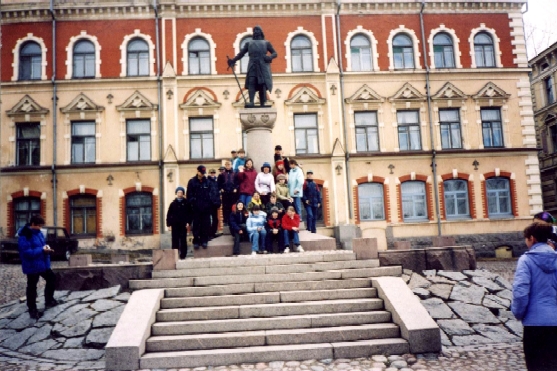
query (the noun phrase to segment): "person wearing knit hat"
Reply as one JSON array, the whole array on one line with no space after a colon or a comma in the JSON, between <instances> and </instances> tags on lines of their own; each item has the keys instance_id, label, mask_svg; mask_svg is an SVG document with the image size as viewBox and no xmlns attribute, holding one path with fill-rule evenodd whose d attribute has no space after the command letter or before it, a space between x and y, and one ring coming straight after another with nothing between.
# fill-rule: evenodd
<instances>
[{"instance_id":1,"label":"person wearing knit hat","mask_svg":"<svg viewBox=\"0 0 557 371\"><path fill-rule=\"evenodd\" d=\"M180 259L185 259L187 252L187 227L191 222L191 212L189 202L184 198L185 190L182 186L178 186L175 191L176 199L171 202L168 209L166 219L166 225L171 232L172 248L178 250Z\"/></svg>"},{"instance_id":2,"label":"person wearing knit hat","mask_svg":"<svg viewBox=\"0 0 557 371\"><path fill-rule=\"evenodd\" d=\"M289 173L290 169L289 159L282 154L282 147L281 145L277 145L275 146L275 150L274 159L275 163L280 160L282 160L284 163L284 167L287 175Z\"/></svg>"},{"instance_id":3,"label":"person wearing knit hat","mask_svg":"<svg viewBox=\"0 0 557 371\"><path fill-rule=\"evenodd\" d=\"M287 175L286 168L285 170L284 164L284 160L279 160L275 162L275 164L272 173L275 179L275 182L278 182L278 175L280 174Z\"/></svg>"},{"instance_id":4,"label":"person wearing knit hat","mask_svg":"<svg viewBox=\"0 0 557 371\"><path fill-rule=\"evenodd\" d=\"M275 182L274 177L271 173L271 167L269 163L265 162L261 168L261 173L257 174L255 181L255 188L257 192L261 195L262 204L265 205L270 201L270 194L275 192Z\"/></svg>"},{"instance_id":5,"label":"person wearing knit hat","mask_svg":"<svg viewBox=\"0 0 557 371\"><path fill-rule=\"evenodd\" d=\"M292 205L293 199L290 194L288 186L286 183L286 174L278 174L277 178L277 182L275 186L277 199L283 205L285 209Z\"/></svg>"},{"instance_id":6,"label":"person wearing knit hat","mask_svg":"<svg viewBox=\"0 0 557 371\"><path fill-rule=\"evenodd\" d=\"M220 207L220 195L218 191L217 182L209 179L205 177L206 167L200 164L197 168L197 174L188 181L186 197L191 205L192 211L192 228L194 249L199 249L200 246L207 248L210 234L211 222L211 213L214 208Z\"/></svg>"}]
</instances>

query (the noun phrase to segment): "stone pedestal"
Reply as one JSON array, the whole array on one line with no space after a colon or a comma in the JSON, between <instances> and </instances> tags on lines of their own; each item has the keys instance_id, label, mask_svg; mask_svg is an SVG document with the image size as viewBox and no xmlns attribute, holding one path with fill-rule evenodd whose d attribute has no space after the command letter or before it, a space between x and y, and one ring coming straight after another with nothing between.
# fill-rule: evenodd
<instances>
[{"instance_id":1,"label":"stone pedestal","mask_svg":"<svg viewBox=\"0 0 557 371\"><path fill-rule=\"evenodd\" d=\"M179 253L177 249L166 249L164 250L153 250L153 270L176 270L176 263L179 259Z\"/></svg>"},{"instance_id":2,"label":"stone pedestal","mask_svg":"<svg viewBox=\"0 0 557 371\"><path fill-rule=\"evenodd\" d=\"M352 250L356 255L356 259L359 260L373 259L377 259L378 257L377 238L354 238L352 241Z\"/></svg>"},{"instance_id":3,"label":"stone pedestal","mask_svg":"<svg viewBox=\"0 0 557 371\"><path fill-rule=\"evenodd\" d=\"M258 171L264 162L268 162L272 165L274 157L274 149L275 143L273 143L272 132L277 116L277 109L270 107L257 108L245 109L239 111L242 126L242 130L247 133L247 141L246 145L247 157L253 158L254 164L254 168Z\"/></svg>"},{"instance_id":4,"label":"stone pedestal","mask_svg":"<svg viewBox=\"0 0 557 371\"><path fill-rule=\"evenodd\" d=\"M92 255L90 254L81 254L79 255L71 255L69 261L69 266L72 267L76 267L87 266L91 264L92 262Z\"/></svg>"}]
</instances>

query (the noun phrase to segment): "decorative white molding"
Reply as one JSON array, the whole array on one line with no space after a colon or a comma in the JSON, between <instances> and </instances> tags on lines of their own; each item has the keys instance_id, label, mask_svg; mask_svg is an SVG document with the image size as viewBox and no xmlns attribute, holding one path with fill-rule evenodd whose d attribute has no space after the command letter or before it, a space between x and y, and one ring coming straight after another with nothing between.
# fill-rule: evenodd
<instances>
[{"instance_id":1,"label":"decorative white molding","mask_svg":"<svg viewBox=\"0 0 557 371\"><path fill-rule=\"evenodd\" d=\"M429 52L430 62L430 69L434 70L436 69L435 65L434 54L435 56L434 49L433 40L437 33L444 33L449 34L451 38L453 43L453 51L455 64L455 68L462 68L461 59L461 54L459 44L460 44L460 40L457 36L455 31L450 28L446 28L444 24L441 24L438 28L432 29L430 35L428 39Z\"/></svg>"},{"instance_id":2,"label":"decorative white molding","mask_svg":"<svg viewBox=\"0 0 557 371\"><path fill-rule=\"evenodd\" d=\"M41 51L41 80L46 80L47 78L46 72L47 60L46 56L47 52L46 44L42 38L34 36L33 33L28 33L26 37L18 39L14 48L12 51L14 58L12 65L13 71L12 81L18 81L19 77L19 70L20 54L21 46L25 43L29 41L35 42L40 45Z\"/></svg>"},{"instance_id":3,"label":"decorative white molding","mask_svg":"<svg viewBox=\"0 0 557 371\"><path fill-rule=\"evenodd\" d=\"M346 52L345 55L347 61L346 66L346 72L353 72L352 69L351 60L350 43L353 37L360 34L366 36L370 42L371 54L372 71L379 71L378 56L377 46L378 42L374 35L372 31L365 29L359 25L356 29L349 31L346 38L344 43Z\"/></svg>"},{"instance_id":4,"label":"decorative white molding","mask_svg":"<svg viewBox=\"0 0 557 371\"><path fill-rule=\"evenodd\" d=\"M243 39L248 36L252 36L253 34L253 29L252 27L248 27L245 32L239 33L236 36L236 38L233 44L235 56L236 55L240 52L240 44L242 40ZM236 74L241 74L241 63L237 63L235 67L234 66Z\"/></svg>"},{"instance_id":5,"label":"decorative white molding","mask_svg":"<svg viewBox=\"0 0 557 371\"><path fill-rule=\"evenodd\" d=\"M149 67L149 76L155 76L155 56L154 54L155 50L155 46L152 40L150 35L145 34L141 33L139 29L135 29L133 34L127 35L125 36L123 41L120 46L121 56L120 62L121 66L121 70L120 77L127 77L127 47L129 42L136 38L139 38L143 40L148 44L149 54L149 59L148 63Z\"/></svg>"},{"instance_id":6,"label":"decorative white molding","mask_svg":"<svg viewBox=\"0 0 557 371\"><path fill-rule=\"evenodd\" d=\"M389 66L389 70L392 71L395 69L394 64L393 48L392 43L393 39L397 34L402 33L406 34L411 38L413 45L413 49L414 61L415 69L422 69L420 61L421 54L419 48L419 41L414 31L405 27L404 25L400 25L398 28L391 30L387 41L388 47Z\"/></svg>"},{"instance_id":7,"label":"decorative white molding","mask_svg":"<svg viewBox=\"0 0 557 371\"><path fill-rule=\"evenodd\" d=\"M484 23L481 23L479 27L472 29L469 39L470 48L471 64L471 68L477 68L475 56L474 38L477 34L481 32L485 32L489 34L493 41L494 51L495 67L502 67L501 58L501 53L499 45L501 40L497 37L495 29L490 28L486 27Z\"/></svg>"},{"instance_id":8,"label":"decorative white molding","mask_svg":"<svg viewBox=\"0 0 557 371\"><path fill-rule=\"evenodd\" d=\"M313 69L313 72L320 72L319 63L318 42L313 33L304 29L303 27L298 27L297 30L289 33L284 44L286 52L285 54L286 66L286 73L291 73L292 71L291 45L291 41L295 36L302 35L306 36L309 38L312 45Z\"/></svg>"},{"instance_id":9,"label":"decorative white molding","mask_svg":"<svg viewBox=\"0 0 557 371\"><path fill-rule=\"evenodd\" d=\"M203 33L200 28L196 28L194 33L186 35L184 41L181 45L183 55L182 60L183 64L183 68L182 75L186 76L189 75L189 67L188 69L189 56L188 47L191 40L197 37L202 38L209 43L210 63L211 63L210 70L211 75L217 75L216 66L216 55L215 51L217 46L210 34Z\"/></svg>"},{"instance_id":10,"label":"decorative white molding","mask_svg":"<svg viewBox=\"0 0 557 371\"><path fill-rule=\"evenodd\" d=\"M66 74L65 79L72 79L73 75L73 51L75 43L81 40L85 39L92 42L95 47L95 78L101 78L100 66L102 62L100 56L101 47L96 36L88 35L86 31L81 31L80 35L71 37L68 46L66 47L67 57L65 62L67 70Z\"/></svg>"}]
</instances>

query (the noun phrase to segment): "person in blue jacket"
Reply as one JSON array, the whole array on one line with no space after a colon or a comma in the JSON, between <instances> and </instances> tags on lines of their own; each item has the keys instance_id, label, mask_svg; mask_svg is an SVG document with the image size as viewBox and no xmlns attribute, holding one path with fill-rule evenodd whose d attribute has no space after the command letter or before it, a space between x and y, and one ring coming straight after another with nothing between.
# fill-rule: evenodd
<instances>
[{"instance_id":1,"label":"person in blue jacket","mask_svg":"<svg viewBox=\"0 0 557 371\"><path fill-rule=\"evenodd\" d=\"M317 217L318 209L321 205L321 195L319 190L319 186L313 181L313 171L308 169L307 174L307 178L303 188L303 201L306 211L307 226L307 230L312 233L316 233L316 221Z\"/></svg>"},{"instance_id":2,"label":"person in blue jacket","mask_svg":"<svg viewBox=\"0 0 557 371\"><path fill-rule=\"evenodd\" d=\"M291 168L288 177L288 186L290 195L293 199L293 205L297 214L301 216L302 209L301 211L303 193L304 177L302 169L299 166L296 160L292 159L290 162L290 166Z\"/></svg>"},{"instance_id":3,"label":"person in blue jacket","mask_svg":"<svg viewBox=\"0 0 557 371\"><path fill-rule=\"evenodd\" d=\"M51 268L50 261L50 255L53 251L46 243L41 228L45 224L44 219L37 215L30 218L30 222L21 228L18 232L19 237L18 242L19 253L22 265L22 271L27 277L27 281L26 296L29 316L34 319L39 319L42 314L38 312L36 303L37 291L38 278L42 276L46 283L44 294L45 298L45 307L48 308L58 304L54 297L56 278Z\"/></svg>"},{"instance_id":4,"label":"person in blue jacket","mask_svg":"<svg viewBox=\"0 0 557 371\"><path fill-rule=\"evenodd\" d=\"M533 223L524 230L524 238L529 251L522 255L518 262L513 285L513 298L511 308L512 312L518 320L521 320L524 327L523 344L526 364L528 371L548 371L557 369L557 253L546 243L552 234L552 227L546 224L538 223Z\"/></svg>"}]
</instances>

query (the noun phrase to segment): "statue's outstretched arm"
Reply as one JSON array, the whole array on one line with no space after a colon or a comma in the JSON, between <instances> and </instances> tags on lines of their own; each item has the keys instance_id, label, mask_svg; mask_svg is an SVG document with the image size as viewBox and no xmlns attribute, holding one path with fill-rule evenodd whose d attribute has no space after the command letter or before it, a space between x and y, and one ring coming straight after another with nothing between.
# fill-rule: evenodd
<instances>
[{"instance_id":1,"label":"statue's outstretched arm","mask_svg":"<svg viewBox=\"0 0 557 371\"><path fill-rule=\"evenodd\" d=\"M246 42L243 47L237 55L233 58L228 60L228 65L231 66L232 66L239 60L248 52L248 48L249 42Z\"/></svg>"}]
</instances>

